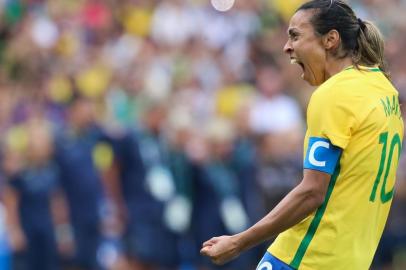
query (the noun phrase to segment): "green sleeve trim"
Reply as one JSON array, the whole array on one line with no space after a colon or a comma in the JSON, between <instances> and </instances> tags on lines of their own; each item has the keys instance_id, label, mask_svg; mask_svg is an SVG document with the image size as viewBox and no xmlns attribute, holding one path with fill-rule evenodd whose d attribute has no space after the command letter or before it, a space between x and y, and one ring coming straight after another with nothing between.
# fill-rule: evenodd
<instances>
[{"instance_id":1,"label":"green sleeve trim","mask_svg":"<svg viewBox=\"0 0 406 270\"><path fill-rule=\"evenodd\" d=\"M331 178L330 181L327 192L324 202L318 209L309 227L307 232L299 246L299 247L290 265L293 269L298 269L305 254L315 234L324 214L327 207L328 202L330 198L338 177L340 172L340 167L339 162L335 169L334 173Z\"/></svg>"}]
</instances>

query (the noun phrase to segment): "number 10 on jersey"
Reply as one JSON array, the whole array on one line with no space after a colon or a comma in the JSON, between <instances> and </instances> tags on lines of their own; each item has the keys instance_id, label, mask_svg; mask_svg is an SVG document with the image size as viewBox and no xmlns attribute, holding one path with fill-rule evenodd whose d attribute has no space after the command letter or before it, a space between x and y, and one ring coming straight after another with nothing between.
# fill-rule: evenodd
<instances>
[{"instance_id":1,"label":"number 10 on jersey","mask_svg":"<svg viewBox=\"0 0 406 270\"><path fill-rule=\"evenodd\" d=\"M379 140L379 144L383 144L380 162L378 173L376 178L374 184L369 200L374 203L378 187L381 181L382 175L385 168L385 173L383 178L383 182L381 186L380 197L382 203L386 203L392 199L394 191L394 187L389 191L386 190L387 180L391 168L393 164L392 164L393 153L396 147L398 151L396 166L397 166L402 146L401 140L399 134L395 134L392 139L389 146L389 153L387 161L386 156L388 140L388 131L380 134Z\"/></svg>"}]
</instances>

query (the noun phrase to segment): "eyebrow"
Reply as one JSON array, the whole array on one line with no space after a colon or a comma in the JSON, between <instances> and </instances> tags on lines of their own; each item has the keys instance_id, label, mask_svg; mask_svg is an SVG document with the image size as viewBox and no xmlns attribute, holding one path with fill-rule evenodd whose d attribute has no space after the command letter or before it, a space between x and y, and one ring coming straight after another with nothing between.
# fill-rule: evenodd
<instances>
[{"instance_id":1,"label":"eyebrow","mask_svg":"<svg viewBox=\"0 0 406 270\"><path fill-rule=\"evenodd\" d=\"M297 34L298 34L298 30L295 28L289 28L287 32L288 35L291 36Z\"/></svg>"}]
</instances>

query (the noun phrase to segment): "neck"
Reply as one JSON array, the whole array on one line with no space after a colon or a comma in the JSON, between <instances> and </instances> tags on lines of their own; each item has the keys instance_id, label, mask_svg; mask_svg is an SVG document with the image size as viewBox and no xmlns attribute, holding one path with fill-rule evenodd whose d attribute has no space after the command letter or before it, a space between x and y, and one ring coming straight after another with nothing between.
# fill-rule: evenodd
<instances>
[{"instance_id":1,"label":"neck","mask_svg":"<svg viewBox=\"0 0 406 270\"><path fill-rule=\"evenodd\" d=\"M330 58L330 61L327 61L326 65L325 74L325 80L326 80L350 66L353 65L352 59L350 57L346 57L342 59L336 59Z\"/></svg>"}]
</instances>

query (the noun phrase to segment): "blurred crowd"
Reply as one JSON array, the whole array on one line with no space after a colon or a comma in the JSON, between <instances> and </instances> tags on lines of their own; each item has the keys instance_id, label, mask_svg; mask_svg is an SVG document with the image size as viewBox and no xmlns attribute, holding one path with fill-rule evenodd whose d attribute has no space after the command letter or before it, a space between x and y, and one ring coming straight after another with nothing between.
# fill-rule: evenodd
<instances>
[{"instance_id":1,"label":"blurred crowd","mask_svg":"<svg viewBox=\"0 0 406 270\"><path fill-rule=\"evenodd\" d=\"M218 12L205 0L0 0L0 269L33 270L61 269L208 270L215 269L252 270L269 243L255 249L228 265L216 267L198 254L201 244L213 236L236 233L256 222L302 179L302 142L305 130L305 108L312 91L300 78L300 69L290 64L282 49L287 37L286 31L289 18L302 0L237 1L229 12ZM350 0L360 18L373 20L381 29L386 39L387 55L393 82L400 92L401 100L406 100L406 28L403 15L406 10L406 0ZM374 263L374 269L406 269L406 154L402 154L396 193L392 211Z\"/></svg>"}]
</instances>

